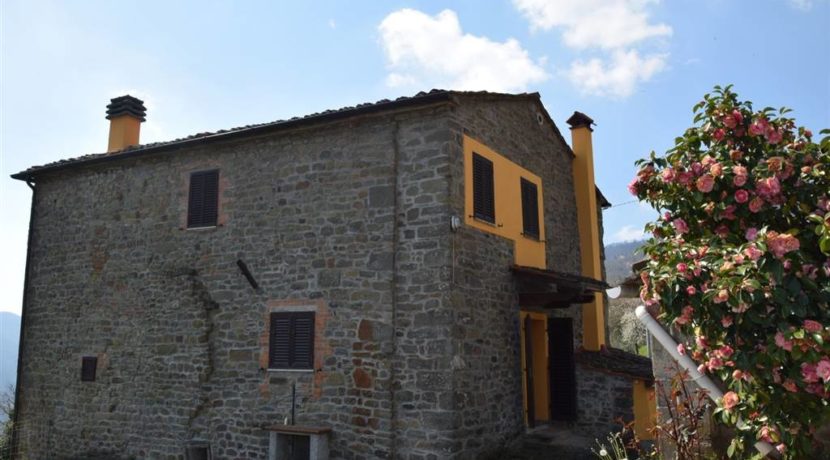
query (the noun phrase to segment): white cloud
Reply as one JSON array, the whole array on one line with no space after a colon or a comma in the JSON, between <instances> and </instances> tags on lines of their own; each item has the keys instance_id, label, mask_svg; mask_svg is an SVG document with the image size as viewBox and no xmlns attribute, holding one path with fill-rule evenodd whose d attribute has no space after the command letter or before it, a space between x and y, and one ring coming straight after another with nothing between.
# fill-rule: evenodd
<instances>
[{"instance_id":1,"label":"white cloud","mask_svg":"<svg viewBox=\"0 0 830 460\"><path fill-rule=\"evenodd\" d=\"M599 47L605 49L612 49L629 46L650 38L659 37L669 37L672 33L672 27L662 23L650 23L647 7L657 0L513 0L514 5L530 22L533 29L549 30L559 27L563 28L563 37L566 45L573 48Z\"/></svg>"},{"instance_id":2,"label":"white cloud","mask_svg":"<svg viewBox=\"0 0 830 460\"><path fill-rule=\"evenodd\" d=\"M632 94L639 84L650 80L652 76L666 68L668 53L653 53L642 58L640 47L656 42L661 43L674 32L669 25L651 21L649 8L660 0L513 0L514 5L530 23L531 29L548 31L555 29L561 30L563 43L569 47L581 51L596 49L600 51L599 55L586 60L581 58L573 61L565 74L574 85L586 94L624 98Z\"/></svg>"},{"instance_id":3,"label":"white cloud","mask_svg":"<svg viewBox=\"0 0 830 460\"><path fill-rule=\"evenodd\" d=\"M627 97L633 93L638 83L649 81L656 74L665 68L667 55L660 54L641 57L638 51L633 49L628 51L620 50L614 51L609 61L596 58L585 61L578 60L573 62L566 73L569 80L584 93L594 95L621 98Z\"/></svg>"},{"instance_id":4,"label":"white cloud","mask_svg":"<svg viewBox=\"0 0 830 460\"><path fill-rule=\"evenodd\" d=\"M612 234L607 244L619 242L637 241L646 238L646 234L644 233L642 228L638 228L630 225L625 225L617 231Z\"/></svg>"},{"instance_id":5,"label":"white cloud","mask_svg":"<svg viewBox=\"0 0 830 460\"><path fill-rule=\"evenodd\" d=\"M389 73L386 80L387 85L394 87L419 85L464 90L486 90L504 92L522 91L532 84L544 81L549 77L543 67L544 61L533 61L517 40L511 38L503 42L497 42L485 37L463 33L456 12L445 10L433 16L411 9L403 9L387 15L379 26L381 44L385 53Z\"/></svg>"},{"instance_id":6,"label":"white cloud","mask_svg":"<svg viewBox=\"0 0 830 460\"><path fill-rule=\"evenodd\" d=\"M812 8L813 4L813 0L789 0L789 2L792 6L796 8L804 11L808 11Z\"/></svg>"}]
</instances>

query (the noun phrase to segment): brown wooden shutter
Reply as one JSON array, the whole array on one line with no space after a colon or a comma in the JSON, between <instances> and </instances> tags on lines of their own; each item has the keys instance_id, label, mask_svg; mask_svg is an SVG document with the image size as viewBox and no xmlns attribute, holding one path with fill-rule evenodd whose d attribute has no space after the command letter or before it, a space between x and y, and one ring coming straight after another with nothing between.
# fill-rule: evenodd
<instances>
[{"instance_id":1,"label":"brown wooden shutter","mask_svg":"<svg viewBox=\"0 0 830 460\"><path fill-rule=\"evenodd\" d=\"M96 376L97 362L97 357L86 356L82 358L81 381L88 382L95 381Z\"/></svg>"},{"instance_id":2,"label":"brown wooden shutter","mask_svg":"<svg viewBox=\"0 0 830 460\"><path fill-rule=\"evenodd\" d=\"M495 224L494 180L493 162L473 152L473 189L474 217Z\"/></svg>"},{"instance_id":3,"label":"brown wooden shutter","mask_svg":"<svg viewBox=\"0 0 830 460\"><path fill-rule=\"evenodd\" d=\"M293 353L291 367L297 369L313 369L314 345L314 312L299 312L294 314L293 323Z\"/></svg>"},{"instance_id":4,"label":"brown wooden shutter","mask_svg":"<svg viewBox=\"0 0 830 460\"><path fill-rule=\"evenodd\" d=\"M289 368L290 364L290 356L291 340L290 336L291 330L291 313L272 313L271 318L269 344L269 368Z\"/></svg>"},{"instance_id":5,"label":"brown wooden shutter","mask_svg":"<svg viewBox=\"0 0 830 460\"><path fill-rule=\"evenodd\" d=\"M538 190L535 184L523 178L521 180L521 198L523 225L523 235L538 239L540 236L538 202Z\"/></svg>"},{"instance_id":6,"label":"brown wooden shutter","mask_svg":"<svg viewBox=\"0 0 830 460\"><path fill-rule=\"evenodd\" d=\"M314 312L275 312L270 314L269 358L269 368L276 369L312 369L314 354Z\"/></svg>"},{"instance_id":7,"label":"brown wooden shutter","mask_svg":"<svg viewBox=\"0 0 830 460\"><path fill-rule=\"evenodd\" d=\"M190 179L188 206L188 228L208 227L217 225L218 211L218 188L219 170L212 170L192 173Z\"/></svg>"}]
</instances>

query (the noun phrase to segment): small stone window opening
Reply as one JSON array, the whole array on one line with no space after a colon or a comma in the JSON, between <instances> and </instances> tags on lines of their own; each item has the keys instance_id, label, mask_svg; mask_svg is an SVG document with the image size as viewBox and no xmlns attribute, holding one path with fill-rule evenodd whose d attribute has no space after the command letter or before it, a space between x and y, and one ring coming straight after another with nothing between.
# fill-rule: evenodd
<instances>
[{"instance_id":1,"label":"small stone window opening","mask_svg":"<svg viewBox=\"0 0 830 460\"><path fill-rule=\"evenodd\" d=\"M473 199L474 217L495 225L494 177L493 162L476 153L473 153Z\"/></svg>"},{"instance_id":2,"label":"small stone window opening","mask_svg":"<svg viewBox=\"0 0 830 460\"><path fill-rule=\"evenodd\" d=\"M213 227L217 225L218 215L218 188L219 170L193 172L190 177L188 205L187 228L192 228Z\"/></svg>"},{"instance_id":3,"label":"small stone window opening","mask_svg":"<svg viewBox=\"0 0 830 460\"><path fill-rule=\"evenodd\" d=\"M90 356L82 357L81 376L81 382L90 382L95 381L96 377L97 361L97 357Z\"/></svg>"},{"instance_id":4,"label":"small stone window opening","mask_svg":"<svg viewBox=\"0 0 830 460\"><path fill-rule=\"evenodd\" d=\"M539 215L538 204L538 192L537 185L521 177L521 198L523 229L523 235L530 238L539 239L540 235Z\"/></svg>"},{"instance_id":5,"label":"small stone window opening","mask_svg":"<svg viewBox=\"0 0 830 460\"><path fill-rule=\"evenodd\" d=\"M314 361L314 334L315 312L272 312L270 316L269 349L268 364L269 369L298 370L312 370Z\"/></svg>"}]
</instances>

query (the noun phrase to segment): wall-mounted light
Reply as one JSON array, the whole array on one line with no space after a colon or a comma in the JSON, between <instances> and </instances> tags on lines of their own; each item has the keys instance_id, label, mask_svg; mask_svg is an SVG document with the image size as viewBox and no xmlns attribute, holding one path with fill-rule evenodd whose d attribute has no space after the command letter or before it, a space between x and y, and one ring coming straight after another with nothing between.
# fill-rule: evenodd
<instances>
[{"instance_id":1,"label":"wall-mounted light","mask_svg":"<svg viewBox=\"0 0 830 460\"><path fill-rule=\"evenodd\" d=\"M450 225L451 223L451 230L456 233L461 226L461 219L457 215L453 215L452 217L451 215L451 220Z\"/></svg>"}]
</instances>

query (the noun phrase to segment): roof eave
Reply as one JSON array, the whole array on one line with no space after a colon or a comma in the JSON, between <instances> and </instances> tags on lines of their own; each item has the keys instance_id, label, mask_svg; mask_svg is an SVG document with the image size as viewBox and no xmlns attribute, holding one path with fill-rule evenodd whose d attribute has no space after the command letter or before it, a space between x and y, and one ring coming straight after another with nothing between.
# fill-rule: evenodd
<instances>
[{"instance_id":1,"label":"roof eave","mask_svg":"<svg viewBox=\"0 0 830 460\"><path fill-rule=\"evenodd\" d=\"M157 146L138 147L111 154L82 159L29 169L10 175L14 179L29 182L35 181L36 176L61 170L116 161L216 142L230 140L245 136L258 135L301 127L307 125L337 121L353 117L405 108L452 102L455 93L451 91L436 91L419 96L403 99L364 105L345 110L336 111L295 119L282 121L189 139L168 142Z\"/></svg>"}]
</instances>

